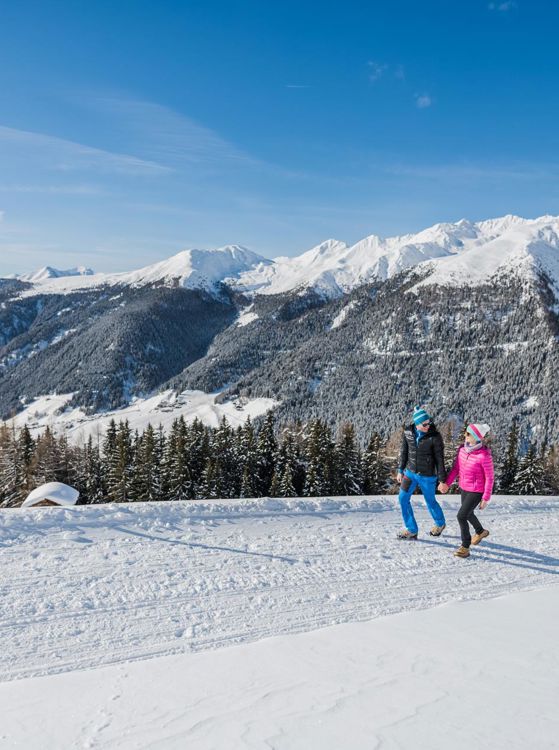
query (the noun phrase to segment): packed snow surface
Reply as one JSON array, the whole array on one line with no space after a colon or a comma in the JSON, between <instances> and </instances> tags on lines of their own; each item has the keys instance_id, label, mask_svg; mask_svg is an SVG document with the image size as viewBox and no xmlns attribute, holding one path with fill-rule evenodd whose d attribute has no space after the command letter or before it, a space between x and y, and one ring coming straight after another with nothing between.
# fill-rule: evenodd
<instances>
[{"instance_id":1,"label":"packed snow surface","mask_svg":"<svg viewBox=\"0 0 559 750\"><path fill-rule=\"evenodd\" d=\"M34 749L55 748L157 749L270 748L277 750L403 748L491 747L497 750L558 747L555 715L559 667L555 612L559 603L559 498L495 497L481 518L492 534L463 561L451 555L459 541L454 517L459 498L442 498L449 526L441 538L429 538L430 519L418 498L419 541L402 543L394 537L401 523L395 497L277 499L86 506L0 511L1 612L0 693L3 709L1 747Z\"/></svg>"},{"instance_id":2,"label":"packed snow surface","mask_svg":"<svg viewBox=\"0 0 559 750\"><path fill-rule=\"evenodd\" d=\"M559 587L523 592L484 601L455 602L435 609L403 613L366 622L350 623L296 635L280 636L213 652L181 654L144 661L0 684L3 713L0 740L5 749L46 750L61 748L111 750L299 750L411 750L469 750L488 747L494 750L550 750L559 747L556 718L559 664L555 616L559 603Z\"/></svg>"},{"instance_id":3,"label":"packed snow surface","mask_svg":"<svg viewBox=\"0 0 559 750\"><path fill-rule=\"evenodd\" d=\"M269 398L238 399L219 402L219 392L210 394L200 391L185 391L178 393L168 390L147 398L135 398L128 407L87 416L81 408L69 406L73 394L53 394L35 398L9 422L19 429L26 424L33 434L39 434L48 426L53 432L66 435L71 442L78 443L87 442L90 435L94 438L104 434L111 420L128 422L132 430L142 431L150 424L155 427L161 425L168 430L174 420L182 416L189 422L197 418L208 426L217 427L224 416L232 426L242 425L249 416L253 419L276 407L279 402Z\"/></svg>"},{"instance_id":4,"label":"packed snow surface","mask_svg":"<svg viewBox=\"0 0 559 750\"><path fill-rule=\"evenodd\" d=\"M451 555L459 542L454 516L458 498L442 500L449 516L449 529L440 540L427 536L430 520L417 502L423 534L418 542L403 543L394 538L401 524L396 497L348 499L273 499L234 501L156 503L3 510L0 519L0 561L3 577L1 589L3 641L12 645L0 652L0 678L6 680L163 655L204 650L414 609L423 609L450 601L485 598L557 582L559 541L559 498L496 498L482 516L492 535L465 562Z\"/></svg>"}]
</instances>

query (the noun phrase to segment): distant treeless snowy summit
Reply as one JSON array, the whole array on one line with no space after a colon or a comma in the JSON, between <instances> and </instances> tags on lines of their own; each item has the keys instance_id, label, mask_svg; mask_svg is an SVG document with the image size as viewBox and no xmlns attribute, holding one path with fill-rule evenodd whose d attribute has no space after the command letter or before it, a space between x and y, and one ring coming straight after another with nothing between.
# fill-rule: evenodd
<instances>
[{"instance_id":1,"label":"distant treeless snowy summit","mask_svg":"<svg viewBox=\"0 0 559 750\"><path fill-rule=\"evenodd\" d=\"M328 297L337 297L363 284L386 280L401 272L426 263L431 276L422 283L480 284L497 274L509 270L530 274L536 270L544 272L559 290L559 217L546 215L532 220L508 214L503 217L474 223L463 219L455 223L440 223L416 233L384 238L373 234L352 245L331 238L297 256L268 259L240 245L229 245L215 249L188 249L160 262L129 272L105 274L82 268L59 271L48 266L33 274L18 277L34 286L24 294L63 293L106 285L125 286L162 285L205 290L213 294L222 282L248 294L278 294L311 288Z\"/></svg>"}]
</instances>

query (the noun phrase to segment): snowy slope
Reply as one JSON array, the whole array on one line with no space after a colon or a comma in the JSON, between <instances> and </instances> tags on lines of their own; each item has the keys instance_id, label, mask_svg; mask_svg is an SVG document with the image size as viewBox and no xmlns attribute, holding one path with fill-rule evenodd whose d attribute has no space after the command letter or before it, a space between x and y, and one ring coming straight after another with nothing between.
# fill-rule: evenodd
<instances>
[{"instance_id":1,"label":"snowy slope","mask_svg":"<svg viewBox=\"0 0 559 750\"><path fill-rule=\"evenodd\" d=\"M559 498L495 498L482 516L492 535L465 562L451 555L459 542L454 516L459 498L444 498L450 528L436 540L425 533L431 522L421 502L416 502L422 534L418 542L402 543L394 537L402 522L395 497L158 503L7 510L0 511L1 626L4 643L11 646L0 651L0 680L28 677L160 656L206 650L276 636L308 631L338 623L361 621L404 611L423 609L454 601L482 599L557 583L559 548Z\"/></svg>"},{"instance_id":2,"label":"snowy slope","mask_svg":"<svg viewBox=\"0 0 559 750\"><path fill-rule=\"evenodd\" d=\"M201 391L185 391L178 393L167 389L148 398L135 398L128 407L87 416L82 409L69 406L73 393L42 396L33 400L9 422L17 428L27 425L33 434L40 434L47 426L56 434L63 434L72 442L79 444L87 442L90 435L95 439L104 433L111 420L128 422L132 430L143 431L150 422L155 427L161 425L168 430L174 420L182 416L189 422L197 418L207 425L216 427L224 416L232 426L243 425L248 416L253 419L276 407L279 402L269 398L240 399L218 402L219 393L208 394Z\"/></svg>"},{"instance_id":3,"label":"snowy slope","mask_svg":"<svg viewBox=\"0 0 559 750\"><path fill-rule=\"evenodd\" d=\"M212 250L191 249L183 251L163 261L142 268L135 271L109 274L105 273L57 278L39 272L29 280L34 282L33 289L26 291L23 296L42 294L64 293L95 288L105 285L114 286L118 285L139 286L158 283L189 288L198 288L213 292L216 284L229 277L234 277L255 266L264 267L272 262L238 245L230 245Z\"/></svg>"},{"instance_id":4,"label":"snowy slope","mask_svg":"<svg viewBox=\"0 0 559 750\"><path fill-rule=\"evenodd\" d=\"M494 750L551 750L558 747L556 714L559 660L554 613L559 606L559 586L543 590L522 592L485 601L455 603L423 611L408 612L367 622L340 625L298 635L280 636L213 652L168 656L144 661L0 684L0 700L4 709L0 738L4 749L96 748L100 750L230 750L339 750L344 747L353 750L469 750L488 747Z\"/></svg>"},{"instance_id":5,"label":"snowy slope","mask_svg":"<svg viewBox=\"0 0 559 750\"><path fill-rule=\"evenodd\" d=\"M485 283L499 275L514 273L526 278L533 277L535 271L543 272L548 276L557 293L559 293L559 217L543 217L532 222L516 223L482 243L475 244L459 255L446 257L428 265L432 272L422 284L456 285Z\"/></svg>"}]
</instances>

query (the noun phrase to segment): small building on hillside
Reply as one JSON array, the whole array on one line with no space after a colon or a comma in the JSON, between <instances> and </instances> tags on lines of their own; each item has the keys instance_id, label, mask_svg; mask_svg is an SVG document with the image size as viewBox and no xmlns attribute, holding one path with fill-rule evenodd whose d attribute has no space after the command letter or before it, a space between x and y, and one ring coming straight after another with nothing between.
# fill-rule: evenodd
<instances>
[{"instance_id":1,"label":"small building on hillside","mask_svg":"<svg viewBox=\"0 0 559 750\"><path fill-rule=\"evenodd\" d=\"M40 486L33 490L23 502L21 507L40 506L72 506L76 504L79 496L79 491L70 486L60 482L50 482Z\"/></svg>"}]
</instances>

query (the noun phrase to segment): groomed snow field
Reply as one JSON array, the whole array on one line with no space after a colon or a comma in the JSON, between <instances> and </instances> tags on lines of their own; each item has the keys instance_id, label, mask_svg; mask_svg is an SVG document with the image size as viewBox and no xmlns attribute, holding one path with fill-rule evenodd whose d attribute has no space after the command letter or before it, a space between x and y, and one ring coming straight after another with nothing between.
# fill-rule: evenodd
<instances>
[{"instance_id":1,"label":"groomed snow field","mask_svg":"<svg viewBox=\"0 0 559 750\"><path fill-rule=\"evenodd\" d=\"M440 539L428 537L431 521L420 499L414 500L421 529L418 542L397 541L401 520L395 497L292 499L136 504L6 510L0 512L1 613L2 647L0 654L0 747L44 750L73 748L227 750L264 748L277 750L431 748L534 748L538 750L559 747L559 649L557 631L559 608L559 497L495 497L481 516L492 534L463 561L451 555L460 542L455 517L459 497L448 496L441 500L449 527Z\"/></svg>"}]
</instances>

